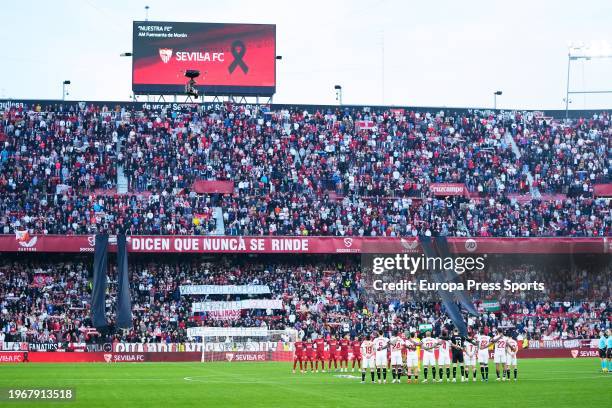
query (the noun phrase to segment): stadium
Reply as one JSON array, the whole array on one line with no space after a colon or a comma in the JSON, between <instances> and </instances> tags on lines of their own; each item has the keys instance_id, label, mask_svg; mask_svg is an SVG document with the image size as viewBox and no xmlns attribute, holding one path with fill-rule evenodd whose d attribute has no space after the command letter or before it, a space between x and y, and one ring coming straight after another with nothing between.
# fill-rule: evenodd
<instances>
[{"instance_id":1,"label":"stadium","mask_svg":"<svg viewBox=\"0 0 612 408\"><path fill-rule=\"evenodd\" d=\"M161 2L105 3L92 0L77 4L37 4L31 48L12 43L3 66L0 97L0 400L5 406L130 407L218 406L223 407L367 407L415 403L430 406L606 406L612 396L612 121L609 79L612 49L603 42L570 44L547 33L548 51L535 44L522 45L539 78L521 78L522 65L510 57L499 70L504 92L493 84L456 80L456 88L446 88L444 75L491 79L481 66L472 56L469 36L491 26L443 1L438 21L407 23L403 16L428 10L402 1L315 3L300 16L287 4L263 10L243 1L231 1L205 13L187 0L182 11ZM444 64L429 73L418 53L434 47L424 36L408 53L396 52L406 35L453 28L457 16L466 15L465 32L447 40L448 62L465 53L466 68ZM528 30L585 37L611 34L594 27L611 22L610 14L586 15L582 8L611 7L600 0L562 10L534 4L534 10L577 23L568 29L547 23ZM506 53L527 34L499 32L502 52L482 44L494 56ZM25 31L18 18L29 11L25 5L5 5L11 32ZM491 8L489 17L505 26L517 12ZM308 40L301 30L319 24ZM508 96L513 108L496 106ZM565 99L540 96L562 91ZM109 49L118 61L104 62ZM53 57L40 61L41 49Z\"/></svg>"}]
</instances>

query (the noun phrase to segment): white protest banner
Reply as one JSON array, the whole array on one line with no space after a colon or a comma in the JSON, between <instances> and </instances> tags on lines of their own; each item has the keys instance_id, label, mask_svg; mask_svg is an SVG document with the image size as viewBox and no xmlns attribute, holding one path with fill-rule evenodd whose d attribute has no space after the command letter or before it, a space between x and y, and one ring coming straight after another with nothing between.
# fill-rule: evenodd
<instances>
[{"instance_id":1,"label":"white protest banner","mask_svg":"<svg viewBox=\"0 0 612 408\"><path fill-rule=\"evenodd\" d=\"M282 300L278 299L247 299L249 300L233 301L222 301L200 302L196 302L192 303L192 312L226 311L227 310L258 309L282 309L283 307Z\"/></svg>"},{"instance_id":2,"label":"white protest banner","mask_svg":"<svg viewBox=\"0 0 612 408\"><path fill-rule=\"evenodd\" d=\"M180 285L180 291L181 295L211 295L242 294L250 295L261 294L269 294L271 289L266 285Z\"/></svg>"},{"instance_id":3,"label":"white protest banner","mask_svg":"<svg viewBox=\"0 0 612 408\"><path fill-rule=\"evenodd\" d=\"M265 327L193 327L187 329L187 335L190 337L221 337L225 336L238 337L268 337L268 329Z\"/></svg>"}]
</instances>

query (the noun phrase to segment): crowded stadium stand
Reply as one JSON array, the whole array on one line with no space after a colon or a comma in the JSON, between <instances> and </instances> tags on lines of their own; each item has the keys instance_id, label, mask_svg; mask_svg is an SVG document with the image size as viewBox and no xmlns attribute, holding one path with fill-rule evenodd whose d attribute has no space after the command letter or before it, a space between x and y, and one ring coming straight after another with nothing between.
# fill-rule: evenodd
<instances>
[{"instance_id":1,"label":"crowded stadium stand","mask_svg":"<svg viewBox=\"0 0 612 408\"><path fill-rule=\"evenodd\" d=\"M92 329L88 306L91 302L91 288L89 284L88 260L82 256L33 258L26 261L23 256L5 258L0 267L2 305L1 319L5 341L20 342L82 343L123 341L131 343L148 342L180 343L188 341L187 328L199 326L244 327L264 327L270 330L296 329L301 337L315 335L357 336L374 331L381 325L392 324L402 330L430 323L437 334L452 322L443 313L441 302L397 301L387 303L370 299L364 289L358 260L349 256L303 256L299 258L282 256L218 257L183 256L152 260L142 256L133 259L130 266L131 292L133 307L133 329L123 332L115 329L111 318L109 333L100 333ZM524 338L548 340L595 338L610 317L610 294L604 264L590 271L594 279L584 283L584 287L598 293L576 293L574 299L589 297L601 299L597 302L555 301L554 290L536 300L519 301L496 298L502 313L488 312L481 307L482 314L477 318L466 315L466 319L476 331L484 327L488 333L499 326L515 327ZM192 306L195 296L181 295L179 287L187 284L210 285L266 285L270 290L269 295L209 295L207 301L231 301L266 297L281 300L284 305L279 309L245 309L236 314L193 313ZM526 264L514 263L497 272L505 276L530 273ZM111 268L108 303L110 312L117 296L116 268ZM485 293L475 296L478 307L489 298ZM556 279L565 273L562 269Z\"/></svg>"},{"instance_id":2,"label":"crowded stadium stand","mask_svg":"<svg viewBox=\"0 0 612 408\"><path fill-rule=\"evenodd\" d=\"M0 104L0 231L3 235L0 250L9 253L0 260L0 345L2 341L51 343L186 342L188 327L265 327L271 330L296 329L301 337L325 334L357 336L386 324L399 324L401 329L430 323L436 334L451 323L439 302L402 301L384 302L369 298L363 289L358 255L247 256L177 255L133 255L129 265L133 328L122 331L115 328L112 316L117 283L115 267L110 268L108 298L109 330L97 331L90 320L91 290L91 258L81 254L29 254L27 250L56 235L93 238L94 234L292 237L341 237L348 248L353 238L448 237L483 238L601 239L600 253L607 253L608 239L612 236L611 127L609 112L596 112L565 121L539 112L512 112L433 109L243 105L182 105L175 109L151 109L142 104L29 102ZM594 339L610 319L610 286L604 279L610 264L600 262L585 270L581 288L596 302L580 302L582 294L562 299L555 296L555 281L546 295L534 300L495 299L499 307L495 313L482 309L480 317L464 316L470 327L490 331L499 326L514 327L525 339ZM270 290L265 299L282 301L281 308L253 309L219 315L191 311L194 296L180 294L179 286L186 285L266 285ZM263 297L257 295L208 295L207 301L238 301ZM529 273L529 267L516 262L499 267L500 274ZM476 305L492 300L476 294Z\"/></svg>"},{"instance_id":3,"label":"crowded stadium stand","mask_svg":"<svg viewBox=\"0 0 612 408\"><path fill-rule=\"evenodd\" d=\"M0 136L2 142L0 184L0 233L11 234L24 230L34 234L88 234L126 229L129 234L401 236L434 235L487 237L610 236L610 118L608 112L566 121L529 113L484 114L418 110L337 108L277 108L222 105L216 108L169 111L138 110L134 105L118 106L94 104L62 106L49 104L6 107L1 113Z\"/></svg>"}]
</instances>

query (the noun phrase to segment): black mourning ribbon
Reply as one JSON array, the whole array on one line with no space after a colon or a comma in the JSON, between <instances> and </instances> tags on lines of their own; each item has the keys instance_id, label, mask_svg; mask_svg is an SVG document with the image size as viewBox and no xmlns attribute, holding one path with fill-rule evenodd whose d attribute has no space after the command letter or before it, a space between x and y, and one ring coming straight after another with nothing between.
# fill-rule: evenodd
<instances>
[{"instance_id":1,"label":"black mourning ribbon","mask_svg":"<svg viewBox=\"0 0 612 408\"><path fill-rule=\"evenodd\" d=\"M244 43L240 40L235 40L231 46L231 52L234 59L230 65L228 69L230 74L232 74L234 70L239 66L246 75L249 69L243 60L243 56L244 56L246 52L246 48Z\"/></svg>"}]
</instances>

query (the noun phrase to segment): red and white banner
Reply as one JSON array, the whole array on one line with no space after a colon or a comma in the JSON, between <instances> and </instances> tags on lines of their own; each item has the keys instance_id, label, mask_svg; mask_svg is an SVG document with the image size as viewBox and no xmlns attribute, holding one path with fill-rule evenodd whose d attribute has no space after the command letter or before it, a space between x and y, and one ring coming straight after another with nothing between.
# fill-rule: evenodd
<instances>
[{"instance_id":1,"label":"red and white banner","mask_svg":"<svg viewBox=\"0 0 612 408\"><path fill-rule=\"evenodd\" d=\"M19 363L23 362L24 357L24 353L22 352L0 352L0 363Z\"/></svg>"},{"instance_id":2,"label":"red and white banner","mask_svg":"<svg viewBox=\"0 0 612 408\"><path fill-rule=\"evenodd\" d=\"M53 277L50 276L45 274L35 274L32 281L31 286L36 287L40 287L38 288L44 287L53 283Z\"/></svg>"},{"instance_id":3,"label":"red and white banner","mask_svg":"<svg viewBox=\"0 0 612 408\"><path fill-rule=\"evenodd\" d=\"M282 309L283 307L282 300L278 299L246 299L248 300L234 301L220 301L196 302L192 303L192 312L197 313L197 312L226 311L239 311L243 309Z\"/></svg>"},{"instance_id":4,"label":"red and white banner","mask_svg":"<svg viewBox=\"0 0 612 408\"><path fill-rule=\"evenodd\" d=\"M208 312L208 316L213 320L232 321L236 321L240 319L241 315L241 310L216 310Z\"/></svg>"},{"instance_id":5,"label":"red and white banner","mask_svg":"<svg viewBox=\"0 0 612 408\"><path fill-rule=\"evenodd\" d=\"M598 357L598 350L595 348L575 348L573 349L522 349L517 354L517 359L526 358L591 358Z\"/></svg>"},{"instance_id":6,"label":"red and white banner","mask_svg":"<svg viewBox=\"0 0 612 408\"><path fill-rule=\"evenodd\" d=\"M598 348L598 339L572 339L570 340L529 340L528 345L528 349L564 349L587 348Z\"/></svg>"},{"instance_id":7,"label":"red and white banner","mask_svg":"<svg viewBox=\"0 0 612 408\"><path fill-rule=\"evenodd\" d=\"M214 352L204 353L203 360L206 361L216 361L239 362L254 362L269 361L268 353L264 352L233 352ZM292 352L285 352L289 354L292 354ZM289 359L284 361L290 361Z\"/></svg>"},{"instance_id":8,"label":"red and white banner","mask_svg":"<svg viewBox=\"0 0 612 408\"><path fill-rule=\"evenodd\" d=\"M377 127L376 126L375 122L370 120L359 120L355 121L355 126L357 130L373 130Z\"/></svg>"},{"instance_id":9,"label":"red and white banner","mask_svg":"<svg viewBox=\"0 0 612 408\"><path fill-rule=\"evenodd\" d=\"M147 253L309 253L361 253L398 252L421 253L421 248L417 238L371 237L300 237L272 236L266 237L252 236L128 236L128 248L130 252ZM612 239L607 237L585 238L560 237L548 238L494 238L482 237L470 238L450 237L448 240L451 253L539 253L543 254L588 253L600 254L612 253ZM27 235L19 239L12 235L0 235L0 252L50 252L73 253L94 252L94 235L65 236L53 235ZM116 242L110 241L110 252L116 251Z\"/></svg>"},{"instance_id":10,"label":"red and white banner","mask_svg":"<svg viewBox=\"0 0 612 408\"><path fill-rule=\"evenodd\" d=\"M26 342L0 342L0 350L3 351L27 351L28 349L28 343Z\"/></svg>"},{"instance_id":11,"label":"red and white banner","mask_svg":"<svg viewBox=\"0 0 612 408\"><path fill-rule=\"evenodd\" d=\"M394 117L399 118L405 115L405 109L401 108L391 108L390 111L393 115Z\"/></svg>"},{"instance_id":12,"label":"red and white banner","mask_svg":"<svg viewBox=\"0 0 612 408\"><path fill-rule=\"evenodd\" d=\"M460 183L430 183L430 189L433 194L437 196L468 196L468 191L465 185Z\"/></svg>"}]
</instances>

